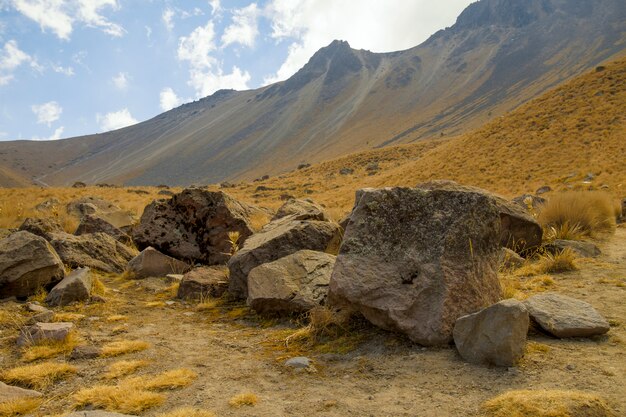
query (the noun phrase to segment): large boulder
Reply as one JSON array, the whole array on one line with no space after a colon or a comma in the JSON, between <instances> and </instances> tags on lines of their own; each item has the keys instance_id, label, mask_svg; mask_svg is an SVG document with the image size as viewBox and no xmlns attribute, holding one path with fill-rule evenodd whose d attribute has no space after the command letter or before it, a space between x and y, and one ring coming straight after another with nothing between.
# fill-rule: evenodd
<instances>
[{"instance_id":1,"label":"large boulder","mask_svg":"<svg viewBox=\"0 0 626 417\"><path fill-rule=\"evenodd\" d=\"M59 342L65 340L70 334L70 333L74 328L74 324L70 322L57 322L55 323L37 323L31 326L23 328L17 342L18 346L22 346L34 344L38 344L44 342Z\"/></svg>"},{"instance_id":2,"label":"large boulder","mask_svg":"<svg viewBox=\"0 0 626 417\"><path fill-rule=\"evenodd\" d=\"M74 234L78 236L86 234L101 232L109 235L118 241L126 245L130 245L132 242L130 236L104 219L90 214L89 214L82 217L81 221Z\"/></svg>"},{"instance_id":3,"label":"large boulder","mask_svg":"<svg viewBox=\"0 0 626 417\"><path fill-rule=\"evenodd\" d=\"M64 231L60 224L55 219L47 217L49 218L26 218L22 224L20 225L19 230L29 232L50 241L54 233L64 233Z\"/></svg>"},{"instance_id":4,"label":"large boulder","mask_svg":"<svg viewBox=\"0 0 626 417\"><path fill-rule=\"evenodd\" d=\"M82 219L85 215L94 215L105 220L114 226L121 229L131 226L135 223L135 218L131 213L122 209L109 201L96 197L85 197L72 201L66 205L66 209L68 213Z\"/></svg>"},{"instance_id":5,"label":"large boulder","mask_svg":"<svg viewBox=\"0 0 626 417\"><path fill-rule=\"evenodd\" d=\"M93 279L89 268L80 268L73 271L52 289L46 298L45 302L51 306L64 306L73 302L84 301L90 299Z\"/></svg>"},{"instance_id":6,"label":"large boulder","mask_svg":"<svg viewBox=\"0 0 626 417\"><path fill-rule=\"evenodd\" d=\"M272 220L275 220L289 216L293 216L294 220L309 220L330 221L329 216L321 206L309 199L290 199L279 208Z\"/></svg>"},{"instance_id":7,"label":"large boulder","mask_svg":"<svg viewBox=\"0 0 626 417\"><path fill-rule=\"evenodd\" d=\"M493 305L475 313L461 317L456 321L453 332L454 342L461 356L468 362L480 364L489 364L509 367L514 365L523 357L529 323L529 315L527 310L521 302L514 299L507 299Z\"/></svg>"},{"instance_id":8,"label":"large boulder","mask_svg":"<svg viewBox=\"0 0 626 417\"><path fill-rule=\"evenodd\" d=\"M136 251L117 241L112 237L104 233L96 233L77 236L65 233L56 233L52 235L51 244L66 265L72 268L87 267L97 270L113 273L118 273L123 272L128 262L136 255Z\"/></svg>"},{"instance_id":9,"label":"large boulder","mask_svg":"<svg viewBox=\"0 0 626 417\"><path fill-rule=\"evenodd\" d=\"M464 191L482 193L494 200L498 208L500 219L500 238L501 246L511 249L519 253L523 253L540 247L542 243L543 231L538 222L530 215L526 209L515 203L476 187L461 185L452 181L440 180L419 184L417 187L421 189L434 189L454 191Z\"/></svg>"},{"instance_id":10,"label":"large boulder","mask_svg":"<svg viewBox=\"0 0 626 417\"><path fill-rule=\"evenodd\" d=\"M497 274L500 252L499 211L494 199L481 192L465 190L434 189L399 188L365 189L357 192L356 201L330 281L330 303L340 306L348 306L359 311L370 321L379 327L404 333L412 340L423 345L445 344L451 342L454 323L458 318L499 301L502 293Z\"/></svg>"},{"instance_id":11,"label":"large boulder","mask_svg":"<svg viewBox=\"0 0 626 417\"><path fill-rule=\"evenodd\" d=\"M18 231L5 238L0 240L0 299L14 296L20 298L25 298L35 293L41 287L49 288L62 280L65 274L63 264L59 256L51 245L43 238L26 231Z\"/></svg>"},{"instance_id":12,"label":"large boulder","mask_svg":"<svg viewBox=\"0 0 626 417\"><path fill-rule=\"evenodd\" d=\"M341 229L339 225L330 222L310 220L294 220L291 216L270 222L258 233L250 237L239 251L232 257L228 263L230 274L229 291L235 298L247 298L248 294L247 281L250 271L260 265L266 263L271 262L304 249L308 249L322 252L326 251L329 247L336 246L341 237Z\"/></svg>"},{"instance_id":13,"label":"large boulder","mask_svg":"<svg viewBox=\"0 0 626 417\"><path fill-rule=\"evenodd\" d=\"M317 306L325 304L328 292L328 287L336 256L325 253L308 250L302 250L269 263L262 264L251 270L248 276L248 305L258 312L262 313L269 312L305 312Z\"/></svg>"},{"instance_id":14,"label":"large boulder","mask_svg":"<svg viewBox=\"0 0 626 417\"><path fill-rule=\"evenodd\" d=\"M182 279L180 283L177 295L178 298L190 300L197 300L201 301L209 297L214 298L219 298L227 291L228 285L227 270L223 267L214 267L201 267L195 268L183 275Z\"/></svg>"},{"instance_id":15,"label":"large boulder","mask_svg":"<svg viewBox=\"0 0 626 417\"><path fill-rule=\"evenodd\" d=\"M543 293L528 298L524 303L529 312L531 318L545 331L559 338L574 337L586 337L603 334L609 331L610 326L607 320L601 315L589 304L583 301L555 293Z\"/></svg>"},{"instance_id":16,"label":"large boulder","mask_svg":"<svg viewBox=\"0 0 626 417\"><path fill-rule=\"evenodd\" d=\"M170 274L180 274L189 270L191 265L166 255L149 246L131 260L126 267L126 271L131 272L133 277L139 279L150 277L164 277Z\"/></svg>"},{"instance_id":17,"label":"large boulder","mask_svg":"<svg viewBox=\"0 0 626 417\"><path fill-rule=\"evenodd\" d=\"M141 250L149 246L173 257L211 265L224 263L228 261L231 249L228 232L239 232L239 246L254 232L248 218L261 210L237 201L222 191L214 192L196 188L187 189L167 200L155 200L145 208L140 224L133 230L133 240Z\"/></svg>"}]
</instances>

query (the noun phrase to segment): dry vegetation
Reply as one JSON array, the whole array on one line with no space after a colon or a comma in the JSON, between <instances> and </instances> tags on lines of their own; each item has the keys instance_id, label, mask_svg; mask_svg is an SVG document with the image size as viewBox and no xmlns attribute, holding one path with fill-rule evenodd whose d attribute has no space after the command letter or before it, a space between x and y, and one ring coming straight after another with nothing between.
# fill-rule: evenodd
<instances>
[{"instance_id":1,"label":"dry vegetation","mask_svg":"<svg viewBox=\"0 0 626 417\"><path fill-rule=\"evenodd\" d=\"M105 344L102 348L101 355L103 357L112 357L130 353L138 352L149 348L151 346L147 343L142 341L132 340L119 340L121 341L116 341Z\"/></svg>"},{"instance_id":2,"label":"dry vegetation","mask_svg":"<svg viewBox=\"0 0 626 417\"><path fill-rule=\"evenodd\" d=\"M28 365L14 368L4 371L1 375L1 379L8 383L13 383L27 388L31 388L39 390L46 388L59 380L67 378L76 373L76 368L66 363L49 362L46 362L34 365Z\"/></svg>"}]
</instances>

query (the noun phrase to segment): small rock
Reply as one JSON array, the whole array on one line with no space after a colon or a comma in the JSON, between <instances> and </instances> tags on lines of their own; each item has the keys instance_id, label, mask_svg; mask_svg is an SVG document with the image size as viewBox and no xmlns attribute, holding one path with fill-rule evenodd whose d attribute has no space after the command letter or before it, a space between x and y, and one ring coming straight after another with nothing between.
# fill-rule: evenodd
<instances>
[{"instance_id":1,"label":"small rock","mask_svg":"<svg viewBox=\"0 0 626 417\"><path fill-rule=\"evenodd\" d=\"M167 300L166 302L165 300L165 304L169 306L171 306L177 304L177 302L171 300Z\"/></svg>"},{"instance_id":2,"label":"small rock","mask_svg":"<svg viewBox=\"0 0 626 417\"><path fill-rule=\"evenodd\" d=\"M607 320L602 316L589 304L583 301L555 293L543 293L531 297L524 301L524 303L532 319L538 323L540 327L549 333L559 338L572 337L586 337L603 334L609 331L610 326Z\"/></svg>"},{"instance_id":3,"label":"small rock","mask_svg":"<svg viewBox=\"0 0 626 417\"><path fill-rule=\"evenodd\" d=\"M573 364L568 364L567 366L566 364L566 369L570 371L572 371L576 369L576 366Z\"/></svg>"},{"instance_id":4,"label":"small rock","mask_svg":"<svg viewBox=\"0 0 626 417\"><path fill-rule=\"evenodd\" d=\"M85 188L86 186L87 185L83 182L77 181L72 186L72 188Z\"/></svg>"},{"instance_id":5,"label":"small rock","mask_svg":"<svg viewBox=\"0 0 626 417\"><path fill-rule=\"evenodd\" d=\"M107 234L123 244L128 245L132 243L130 236L125 233L121 230L102 218L92 215L84 215L74 234L78 236L88 234L100 232Z\"/></svg>"},{"instance_id":6,"label":"small rock","mask_svg":"<svg viewBox=\"0 0 626 417\"><path fill-rule=\"evenodd\" d=\"M59 200L55 198L52 198L45 200L34 207L35 210L44 212L60 206L60 204L61 204Z\"/></svg>"},{"instance_id":7,"label":"small rock","mask_svg":"<svg viewBox=\"0 0 626 417\"><path fill-rule=\"evenodd\" d=\"M55 323L37 323L22 330L22 331L17 341L18 346L24 346L30 344L35 344L43 340L62 341L66 339L71 331L74 329L74 324L67 322L59 322Z\"/></svg>"},{"instance_id":8,"label":"small rock","mask_svg":"<svg viewBox=\"0 0 626 417\"><path fill-rule=\"evenodd\" d=\"M44 323L51 323L54 318L54 312L50 310L46 310L45 312L41 312L35 315L29 319L29 324Z\"/></svg>"},{"instance_id":9,"label":"small rock","mask_svg":"<svg viewBox=\"0 0 626 417\"><path fill-rule=\"evenodd\" d=\"M282 205L271 220L274 221L291 215L292 220L307 220L330 221L330 218L323 207L322 207L310 199L291 199Z\"/></svg>"},{"instance_id":10,"label":"small rock","mask_svg":"<svg viewBox=\"0 0 626 417\"><path fill-rule=\"evenodd\" d=\"M99 357L101 353L101 349L95 346L76 346L72 351L70 355L70 360L74 360L93 359Z\"/></svg>"},{"instance_id":11,"label":"small rock","mask_svg":"<svg viewBox=\"0 0 626 417\"><path fill-rule=\"evenodd\" d=\"M53 306L64 306L74 302L89 300L91 293L91 289L93 281L91 273L89 268L80 268L73 271L51 290L45 300L48 305Z\"/></svg>"},{"instance_id":12,"label":"small rock","mask_svg":"<svg viewBox=\"0 0 626 417\"><path fill-rule=\"evenodd\" d=\"M35 398L40 397L43 395L36 391L13 386L0 382L0 404L3 403L17 400L27 398Z\"/></svg>"},{"instance_id":13,"label":"small rock","mask_svg":"<svg viewBox=\"0 0 626 417\"><path fill-rule=\"evenodd\" d=\"M164 277L171 273L178 274L188 271L192 266L162 253L152 247L148 247L128 263L126 270L133 273L134 277L139 279L149 277Z\"/></svg>"},{"instance_id":14,"label":"small rock","mask_svg":"<svg viewBox=\"0 0 626 417\"><path fill-rule=\"evenodd\" d=\"M553 190L552 189L550 186L543 186L536 190L535 194L538 195L544 194L549 192Z\"/></svg>"},{"instance_id":15,"label":"small rock","mask_svg":"<svg viewBox=\"0 0 626 417\"><path fill-rule=\"evenodd\" d=\"M310 367L311 361L309 358L305 357L295 357L286 361L285 364L287 366L301 369Z\"/></svg>"},{"instance_id":16,"label":"small rock","mask_svg":"<svg viewBox=\"0 0 626 417\"><path fill-rule=\"evenodd\" d=\"M341 168L339 172L341 176L342 175L350 175L354 173L354 171L352 168L344 167L342 168Z\"/></svg>"},{"instance_id":17,"label":"small rock","mask_svg":"<svg viewBox=\"0 0 626 417\"><path fill-rule=\"evenodd\" d=\"M108 301L103 296L99 295L95 294L97 295L91 295L89 302L94 304L99 303L105 303Z\"/></svg>"},{"instance_id":18,"label":"small rock","mask_svg":"<svg viewBox=\"0 0 626 417\"><path fill-rule=\"evenodd\" d=\"M50 311L50 310L43 306L37 303L29 302L24 305L24 309L30 312L41 313L42 313Z\"/></svg>"},{"instance_id":19,"label":"small rock","mask_svg":"<svg viewBox=\"0 0 626 417\"><path fill-rule=\"evenodd\" d=\"M49 218L26 218L22 224L20 225L19 230L23 231L27 231L38 236L42 237L47 240L51 240L53 233L63 233L64 231L59 223L55 219Z\"/></svg>"},{"instance_id":20,"label":"small rock","mask_svg":"<svg viewBox=\"0 0 626 417\"><path fill-rule=\"evenodd\" d=\"M501 252L500 257L501 267L505 269L510 270L518 268L524 264L525 259L519 255L515 252L507 248L501 248Z\"/></svg>"},{"instance_id":21,"label":"small rock","mask_svg":"<svg viewBox=\"0 0 626 417\"><path fill-rule=\"evenodd\" d=\"M184 276L184 274L167 274L165 278L166 282L169 283L180 283L182 280Z\"/></svg>"},{"instance_id":22,"label":"small rock","mask_svg":"<svg viewBox=\"0 0 626 417\"><path fill-rule=\"evenodd\" d=\"M185 274L180 282L177 297L181 299L190 299L201 300L208 297L218 298L222 296L228 288L227 272L224 268L216 267L197 267Z\"/></svg>"},{"instance_id":23,"label":"small rock","mask_svg":"<svg viewBox=\"0 0 626 417\"><path fill-rule=\"evenodd\" d=\"M161 190L156 194L161 195L168 196L172 196L175 194L171 191L167 190Z\"/></svg>"},{"instance_id":24,"label":"small rock","mask_svg":"<svg viewBox=\"0 0 626 417\"><path fill-rule=\"evenodd\" d=\"M557 239L545 245L544 244L544 249L548 252L553 254L561 252L567 248L569 248L580 257L587 258L593 258L599 256L601 253L600 249L594 244L590 242Z\"/></svg>"}]
</instances>

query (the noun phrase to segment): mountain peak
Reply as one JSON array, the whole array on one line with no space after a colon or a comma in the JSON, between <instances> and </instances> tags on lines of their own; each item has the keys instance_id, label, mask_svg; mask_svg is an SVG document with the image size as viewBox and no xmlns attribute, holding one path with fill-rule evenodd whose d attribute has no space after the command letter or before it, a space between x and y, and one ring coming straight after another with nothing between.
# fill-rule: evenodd
<instances>
[{"instance_id":1,"label":"mountain peak","mask_svg":"<svg viewBox=\"0 0 626 417\"><path fill-rule=\"evenodd\" d=\"M526 26L552 13L554 10L551 0L481 0L469 5L461 14L458 18L455 26L460 29L474 28L495 25L520 28Z\"/></svg>"}]
</instances>

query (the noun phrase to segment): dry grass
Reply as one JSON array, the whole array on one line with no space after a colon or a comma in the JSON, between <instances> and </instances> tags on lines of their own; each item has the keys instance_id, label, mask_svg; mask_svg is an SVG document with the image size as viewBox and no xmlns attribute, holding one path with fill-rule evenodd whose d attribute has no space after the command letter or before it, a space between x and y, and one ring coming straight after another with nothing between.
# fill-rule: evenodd
<instances>
[{"instance_id":1,"label":"dry grass","mask_svg":"<svg viewBox=\"0 0 626 417\"><path fill-rule=\"evenodd\" d=\"M79 321L85 318L86 316L82 314L70 312L57 312L54 316L54 321L57 322L72 322Z\"/></svg>"},{"instance_id":2,"label":"dry grass","mask_svg":"<svg viewBox=\"0 0 626 417\"><path fill-rule=\"evenodd\" d=\"M1 374L2 380L8 383L13 383L28 388L32 388L38 390L44 389L55 382L66 378L76 373L76 368L66 363L47 362L39 364L23 366L7 370Z\"/></svg>"},{"instance_id":3,"label":"dry grass","mask_svg":"<svg viewBox=\"0 0 626 417\"><path fill-rule=\"evenodd\" d=\"M249 216L249 221L250 225L254 232L259 232L270 220L270 216L263 212L258 211Z\"/></svg>"},{"instance_id":4,"label":"dry grass","mask_svg":"<svg viewBox=\"0 0 626 417\"><path fill-rule=\"evenodd\" d=\"M29 414L40 406L43 401L41 398L24 398L0 403L0 416L5 417L15 417Z\"/></svg>"},{"instance_id":5,"label":"dry grass","mask_svg":"<svg viewBox=\"0 0 626 417\"><path fill-rule=\"evenodd\" d=\"M93 294L99 295L102 296L106 295L107 290L105 286L102 282L98 277L93 277L91 290Z\"/></svg>"},{"instance_id":6,"label":"dry grass","mask_svg":"<svg viewBox=\"0 0 626 417\"><path fill-rule=\"evenodd\" d=\"M23 327L26 323L26 319L21 315L12 311L0 310L0 329L17 330Z\"/></svg>"},{"instance_id":7,"label":"dry grass","mask_svg":"<svg viewBox=\"0 0 626 417\"><path fill-rule=\"evenodd\" d=\"M147 302L143 305L145 305L145 307L154 308L161 307L165 307L166 305L167 304L163 301L150 301L152 302Z\"/></svg>"},{"instance_id":8,"label":"dry grass","mask_svg":"<svg viewBox=\"0 0 626 417\"><path fill-rule=\"evenodd\" d=\"M579 239L585 236L597 237L615 229L616 221L614 201L608 193L597 191L572 191L553 195L542 208L537 220L549 231L548 235L563 239Z\"/></svg>"},{"instance_id":9,"label":"dry grass","mask_svg":"<svg viewBox=\"0 0 626 417\"><path fill-rule=\"evenodd\" d=\"M541 275L528 277L519 276L515 274L504 274L500 275L500 282L503 289L503 294L505 299L512 298L523 300L529 297L530 295L545 291L552 288L555 284L554 278L549 275Z\"/></svg>"},{"instance_id":10,"label":"dry grass","mask_svg":"<svg viewBox=\"0 0 626 417\"><path fill-rule=\"evenodd\" d=\"M60 341L45 340L35 345L24 348L22 352L22 359L27 362L31 362L36 360L52 358L61 354L69 354L79 343L79 339L76 333L72 330L64 340Z\"/></svg>"},{"instance_id":11,"label":"dry grass","mask_svg":"<svg viewBox=\"0 0 626 417\"><path fill-rule=\"evenodd\" d=\"M149 390L159 390L181 388L189 385L197 378L197 374L191 370L183 368L169 371L163 373L155 376L144 376L132 378L124 382L127 384L139 386Z\"/></svg>"},{"instance_id":12,"label":"dry grass","mask_svg":"<svg viewBox=\"0 0 626 417\"><path fill-rule=\"evenodd\" d=\"M534 391L530 390L520 390L507 392L483 403L482 408L486 415L490 417L607 417L615 415L603 399L596 395L582 392L551 390Z\"/></svg>"},{"instance_id":13,"label":"dry grass","mask_svg":"<svg viewBox=\"0 0 626 417\"><path fill-rule=\"evenodd\" d=\"M39 287L36 291L34 295L28 297L28 301L31 302L36 302L41 304L44 303L46 298L48 294L46 290L42 287Z\"/></svg>"},{"instance_id":14,"label":"dry grass","mask_svg":"<svg viewBox=\"0 0 626 417\"><path fill-rule=\"evenodd\" d=\"M291 335L285 341L286 345L298 341L307 341L313 343L319 342L321 338L326 337L335 338L348 331L348 324L350 317L350 313L343 311L338 311L332 310L326 307L321 306L314 308L307 313L309 324Z\"/></svg>"},{"instance_id":15,"label":"dry grass","mask_svg":"<svg viewBox=\"0 0 626 417\"><path fill-rule=\"evenodd\" d=\"M116 386L98 385L93 387L80 390L74 394L74 399L77 407L85 407L89 406L98 409L103 409L108 411L124 413L139 413L148 409L156 407L162 404L165 400L165 396L159 393L155 393L138 387L121 384Z\"/></svg>"},{"instance_id":16,"label":"dry grass","mask_svg":"<svg viewBox=\"0 0 626 417\"><path fill-rule=\"evenodd\" d=\"M151 362L144 360L131 360L127 361L119 361L112 364L108 367L106 372L103 376L103 378L108 379L115 379L120 377L129 375L134 373L141 368L148 366Z\"/></svg>"},{"instance_id":17,"label":"dry grass","mask_svg":"<svg viewBox=\"0 0 626 417\"><path fill-rule=\"evenodd\" d=\"M546 253L537 256L537 258L533 261L528 263L515 271L513 275L520 276L526 276L574 271L579 269L576 263L576 253L570 248L565 248L565 249L554 254Z\"/></svg>"},{"instance_id":18,"label":"dry grass","mask_svg":"<svg viewBox=\"0 0 626 417\"><path fill-rule=\"evenodd\" d=\"M112 357L121 355L131 353L142 351L149 348L151 346L146 342L142 341L120 340L121 341L116 341L105 344L102 348L101 357Z\"/></svg>"},{"instance_id":19,"label":"dry grass","mask_svg":"<svg viewBox=\"0 0 626 417\"><path fill-rule=\"evenodd\" d=\"M115 314L115 315L108 316L106 319L107 322L114 322L127 321L128 319L128 317L124 315L119 314Z\"/></svg>"},{"instance_id":20,"label":"dry grass","mask_svg":"<svg viewBox=\"0 0 626 417\"><path fill-rule=\"evenodd\" d=\"M237 395L233 397L229 400L229 405L232 407L239 408L243 406L255 406L258 402L258 396L253 393L243 393Z\"/></svg>"},{"instance_id":21,"label":"dry grass","mask_svg":"<svg viewBox=\"0 0 626 417\"><path fill-rule=\"evenodd\" d=\"M191 407L182 407L184 408L179 408L172 411L166 413L158 414L157 417L216 417L216 415L212 412Z\"/></svg>"}]
</instances>

